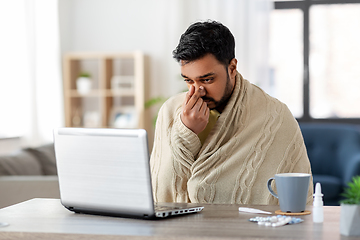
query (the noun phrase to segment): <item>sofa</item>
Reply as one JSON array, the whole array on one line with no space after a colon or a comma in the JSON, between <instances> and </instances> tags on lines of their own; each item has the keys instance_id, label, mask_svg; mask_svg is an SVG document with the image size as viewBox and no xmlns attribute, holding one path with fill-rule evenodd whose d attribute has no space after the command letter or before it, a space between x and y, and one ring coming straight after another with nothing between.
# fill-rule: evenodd
<instances>
[{"instance_id":1,"label":"sofa","mask_svg":"<svg viewBox=\"0 0 360 240\"><path fill-rule=\"evenodd\" d=\"M0 208L8 206L27 200L40 197L49 198L60 198L59 188L57 174L54 147L55 146L51 143L39 147L22 149L9 155L0 155Z\"/></svg>"},{"instance_id":2,"label":"sofa","mask_svg":"<svg viewBox=\"0 0 360 240\"><path fill-rule=\"evenodd\" d=\"M350 182L353 176L360 175L360 129L358 125L328 123L324 124L316 123L299 123L303 136L312 170L314 186L316 182L321 182L322 191L324 195L324 205L339 205L339 201L342 199L341 194L349 181Z\"/></svg>"}]
</instances>

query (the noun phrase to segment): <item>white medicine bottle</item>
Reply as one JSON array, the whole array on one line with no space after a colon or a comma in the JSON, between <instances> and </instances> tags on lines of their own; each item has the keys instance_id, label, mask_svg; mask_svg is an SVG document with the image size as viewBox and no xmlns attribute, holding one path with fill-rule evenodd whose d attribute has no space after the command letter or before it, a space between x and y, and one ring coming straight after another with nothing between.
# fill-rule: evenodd
<instances>
[{"instance_id":1,"label":"white medicine bottle","mask_svg":"<svg viewBox=\"0 0 360 240\"><path fill-rule=\"evenodd\" d=\"M313 222L316 223L322 223L324 218L323 213L323 195L321 191L321 186L319 182L315 184L315 193L313 194L314 198L313 203Z\"/></svg>"}]
</instances>

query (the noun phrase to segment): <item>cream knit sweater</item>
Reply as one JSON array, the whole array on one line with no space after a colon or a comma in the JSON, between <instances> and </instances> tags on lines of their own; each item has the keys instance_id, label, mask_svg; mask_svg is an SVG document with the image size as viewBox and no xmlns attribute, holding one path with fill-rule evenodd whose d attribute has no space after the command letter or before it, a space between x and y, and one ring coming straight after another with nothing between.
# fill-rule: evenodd
<instances>
[{"instance_id":1,"label":"cream knit sweater","mask_svg":"<svg viewBox=\"0 0 360 240\"><path fill-rule=\"evenodd\" d=\"M278 204L277 199L270 195L266 185L268 179L277 173L292 172L311 173L310 165L299 126L286 105L268 95L256 86L243 79L241 75L237 73L234 91L227 105L202 146L198 136L184 125L180 118L181 107L186 93L179 94L169 99L160 109L156 125L154 145L150 160L154 198L158 202L183 202L237 204ZM313 188L311 179L308 196L308 204L312 203L312 196Z\"/></svg>"}]
</instances>

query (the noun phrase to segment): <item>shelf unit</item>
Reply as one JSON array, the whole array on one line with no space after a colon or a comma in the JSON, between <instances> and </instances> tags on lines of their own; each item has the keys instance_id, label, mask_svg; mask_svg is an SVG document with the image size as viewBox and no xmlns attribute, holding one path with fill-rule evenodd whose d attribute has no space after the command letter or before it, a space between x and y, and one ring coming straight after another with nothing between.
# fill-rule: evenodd
<instances>
[{"instance_id":1,"label":"shelf unit","mask_svg":"<svg viewBox=\"0 0 360 240\"><path fill-rule=\"evenodd\" d=\"M138 50L134 52L124 53L69 53L65 54L63 59L64 73L64 93L65 125L68 127L100 127L105 128L109 127L122 128L144 128L144 54ZM86 92L80 91L77 85L77 81L80 75L85 72L90 75L91 83L90 90Z\"/></svg>"}]
</instances>

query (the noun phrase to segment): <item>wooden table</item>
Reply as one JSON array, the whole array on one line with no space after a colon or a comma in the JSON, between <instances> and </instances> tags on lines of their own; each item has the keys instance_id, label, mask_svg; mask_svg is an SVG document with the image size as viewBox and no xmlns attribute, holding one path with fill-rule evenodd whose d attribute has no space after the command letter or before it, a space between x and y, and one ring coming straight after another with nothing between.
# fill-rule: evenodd
<instances>
[{"instance_id":1,"label":"wooden table","mask_svg":"<svg viewBox=\"0 0 360 240\"><path fill-rule=\"evenodd\" d=\"M315 225L312 221L312 215L302 216L305 221L299 224L289 225L277 228L260 226L247 220L252 217L259 216L259 214L239 213L238 209L239 205L221 205L205 204L204 210L200 213L159 220L147 220L75 214L64 208L58 199L33 199L28 201L5 208L0 209L0 222L8 222L9 226L0 228L0 239L117 239L203 239L279 239L360 239L342 236L339 232L339 225L340 207L324 207L324 223ZM247 206L273 212L278 210L278 206Z\"/></svg>"}]
</instances>

